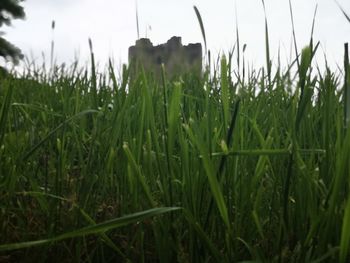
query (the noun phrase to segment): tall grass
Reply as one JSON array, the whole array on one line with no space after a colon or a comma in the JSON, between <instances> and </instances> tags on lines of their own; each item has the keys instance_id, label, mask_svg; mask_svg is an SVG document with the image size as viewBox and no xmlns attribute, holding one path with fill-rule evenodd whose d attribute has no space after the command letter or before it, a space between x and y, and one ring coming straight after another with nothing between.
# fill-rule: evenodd
<instances>
[{"instance_id":1,"label":"tall grass","mask_svg":"<svg viewBox=\"0 0 350 263\"><path fill-rule=\"evenodd\" d=\"M91 69L58 67L48 75L40 69L16 78L9 76L0 79L0 195L1 199L0 210L0 260L19 261L49 261L130 262L329 262L349 260L349 242L350 130L346 131L343 76L326 68L325 72L312 73L312 60L317 48L312 42L297 53L298 61L286 68L273 68L268 53L266 69L246 71L244 62L237 71L231 63L232 53L222 57L219 70L199 77L188 75L173 81L168 80L164 71L161 84L146 72L141 72L134 80L129 80L129 70L125 66L119 79L111 62L106 73L96 72L91 42ZM266 51L269 44L266 21ZM296 81L292 75L292 70L298 72ZM242 79L241 70L247 75Z\"/></svg>"}]
</instances>

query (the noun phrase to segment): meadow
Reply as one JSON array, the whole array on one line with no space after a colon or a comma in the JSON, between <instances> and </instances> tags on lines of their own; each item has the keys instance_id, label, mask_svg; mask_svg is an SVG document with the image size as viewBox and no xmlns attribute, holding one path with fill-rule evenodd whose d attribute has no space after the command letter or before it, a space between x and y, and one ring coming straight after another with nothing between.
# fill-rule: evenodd
<instances>
[{"instance_id":1,"label":"meadow","mask_svg":"<svg viewBox=\"0 0 350 263\"><path fill-rule=\"evenodd\" d=\"M164 71L160 82L147 72L142 72L131 80L128 67L124 66L119 76L111 63L105 72L96 71L93 52L91 48L91 68L79 68L76 63L70 66L55 66L49 70L42 66L30 65L20 76L2 75L0 81L0 262L272 262L348 262L350 246L350 133L349 129L350 105L350 79L348 53L344 54L344 67L341 71L321 70L314 66L313 59L318 47L312 40L305 48L296 51L295 59L285 68L272 62L269 56L268 31L266 26L266 67L258 69L248 68L242 60L243 53L238 40L235 50L219 58L217 65L208 65L202 76L184 75L174 80L168 80Z\"/></svg>"}]
</instances>

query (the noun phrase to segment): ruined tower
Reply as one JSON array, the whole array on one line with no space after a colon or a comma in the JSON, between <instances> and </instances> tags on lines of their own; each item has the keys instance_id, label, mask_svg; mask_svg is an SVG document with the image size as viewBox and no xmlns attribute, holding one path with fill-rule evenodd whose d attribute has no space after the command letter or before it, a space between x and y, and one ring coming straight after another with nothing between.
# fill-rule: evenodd
<instances>
[{"instance_id":1,"label":"ruined tower","mask_svg":"<svg viewBox=\"0 0 350 263\"><path fill-rule=\"evenodd\" d=\"M183 46L181 42L181 37L173 37L167 41L167 43L156 46L154 46L150 40L146 38L142 38L136 41L136 45L129 48L129 64L131 68L131 78L135 77L138 73L143 68L147 74L153 74L156 79L160 79L161 73L161 64L164 64L166 74L168 79L171 79L177 76L188 73L200 76L202 71L202 47L200 43Z\"/></svg>"}]
</instances>

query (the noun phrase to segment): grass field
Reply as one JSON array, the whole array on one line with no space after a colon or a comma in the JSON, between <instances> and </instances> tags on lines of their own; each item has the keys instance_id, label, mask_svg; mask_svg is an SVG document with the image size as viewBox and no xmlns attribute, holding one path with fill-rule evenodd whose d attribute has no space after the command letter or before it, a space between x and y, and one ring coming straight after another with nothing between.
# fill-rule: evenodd
<instances>
[{"instance_id":1,"label":"grass field","mask_svg":"<svg viewBox=\"0 0 350 263\"><path fill-rule=\"evenodd\" d=\"M273 67L269 57L267 36L267 62L265 68L254 70L245 68L243 63L238 68L232 53L222 57L214 72L206 71L200 79L190 75L171 82L164 76L162 83L155 82L146 71L130 82L127 67L117 76L111 63L106 73L96 72L92 53L91 68L57 67L47 73L43 68L29 69L19 77L2 76L0 82L0 262L270 262L349 262L350 238L350 131L346 129L346 119L350 117L349 97L350 82L349 65L346 54L343 72L334 72L328 68L323 72L312 66L312 59L317 47L310 43L288 68Z\"/></svg>"}]
</instances>

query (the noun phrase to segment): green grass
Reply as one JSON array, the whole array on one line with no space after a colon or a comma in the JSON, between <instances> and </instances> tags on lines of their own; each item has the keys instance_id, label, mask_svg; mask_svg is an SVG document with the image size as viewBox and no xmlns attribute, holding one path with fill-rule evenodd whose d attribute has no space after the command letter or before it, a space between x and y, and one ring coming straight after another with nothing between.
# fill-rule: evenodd
<instances>
[{"instance_id":1,"label":"green grass","mask_svg":"<svg viewBox=\"0 0 350 263\"><path fill-rule=\"evenodd\" d=\"M118 79L111 62L106 73L97 72L91 45L91 68L78 70L77 66L56 68L48 73L40 66L16 78L9 76L0 78L0 261L61 262L324 262L349 262L350 174L350 130L346 129L347 119L348 62L345 58L345 74L332 72L328 67L324 72L312 70L312 59L318 47L311 44L298 52L295 62L286 68L272 67L266 20L266 34L267 68L247 71L243 62L237 70L232 61L233 53L222 57L219 69L213 73L205 72L201 78L189 75L170 82L164 73L160 84L145 71L129 82L129 70L125 66ZM198 9L195 8L204 39L205 33Z\"/></svg>"}]
</instances>

